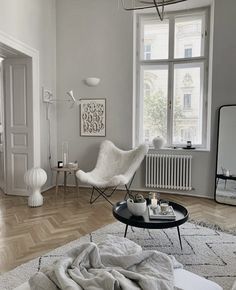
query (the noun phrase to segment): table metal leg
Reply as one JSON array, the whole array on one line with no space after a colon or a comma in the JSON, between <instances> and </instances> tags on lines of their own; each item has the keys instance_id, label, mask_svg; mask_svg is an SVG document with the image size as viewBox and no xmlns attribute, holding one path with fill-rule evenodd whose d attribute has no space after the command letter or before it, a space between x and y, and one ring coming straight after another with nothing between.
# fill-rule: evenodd
<instances>
[{"instance_id":1,"label":"table metal leg","mask_svg":"<svg viewBox=\"0 0 236 290\"><path fill-rule=\"evenodd\" d=\"M67 172L64 172L64 193L66 193L67 177Z\"/></svg>"},{"instance_id":2,"label":"table metal leg","mask_svg":"<svg viewBox=\"0 0 236 290\"><path fill-rule=\"evenodd\" d=\"M127 233L128 227L128 225L126 225L124 236L125 238Z\"/></svg>"},{"instance_id":3,"label":"table metal leg","mask_svg":"<svg viewBox=\"0 0 236 290\"><path fill-rule=\"evenodd\" d=\"M60 173L61 172L57 171L56 176L56 198L58 194L58 181Z\"/></svg>"},{"instance_id":4,"label":"table metal leg","mask_svg":"<svg viewBox=\"0 0 236 290\"><path fill-rule=\"evenodd\" d=\"M74 172L75 181L76 191L78 195L79 190L78 189L78 182L76 174L76 172Z\"/></svg>"},{"instance_id":5,"label":"table metal leg","mask_svg":"<svg viewBox=\"0 0 236 290\"><path fill-rule=\"evenodd\" d=\"M183 250L182 246L182 242L181 239L179 226L177 226L178 235L180 244L181 250Z\"/></svg>"}]
</instances>

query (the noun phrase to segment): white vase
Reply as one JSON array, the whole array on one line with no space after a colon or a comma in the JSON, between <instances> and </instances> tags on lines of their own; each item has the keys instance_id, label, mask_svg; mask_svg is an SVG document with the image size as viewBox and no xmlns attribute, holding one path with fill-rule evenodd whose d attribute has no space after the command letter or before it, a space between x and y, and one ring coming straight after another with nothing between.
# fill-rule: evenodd
<instances>
[{"instance_id":1,"label":"white vase","mask_svg":"<svg viewBox=\"0 0 236 290\"><path fill-rule=\"evenodd\" d=\"M161 149L163 147L164 143L165 142L163 138L159 136L158 136L154 138L152 142L155 149Z\"/></svg>"},{"instance_id":2,"label":"white vase","mask_svg":"<svg viewBox=\"0 0 236 290\"><path fill-rule=\"evenodd\" d=\"M40 190L41 188L45 183L47 179L47 175L45 171L43 169L39 168L32 168L26 172L24 176L24 180L27 186L29 186L32 190L30 193L28 200L28 205L31 207L37 207L42 205L43 203L43 197Z\"/></svg>"},{"instance_id":3,"label":"white vase","mask_svg":"<svg viewBox=\"0 0 236 290\"><path fill-rule=\"evenodd\" d=\"M128 209L132 214L136 216L140 216L143 215L146 210L147 206L146 203L146 199L144 202L140 203L136 203L132 200L134 199L128 199L127 201L127 205Z\"/></svg>"}]
</instances>

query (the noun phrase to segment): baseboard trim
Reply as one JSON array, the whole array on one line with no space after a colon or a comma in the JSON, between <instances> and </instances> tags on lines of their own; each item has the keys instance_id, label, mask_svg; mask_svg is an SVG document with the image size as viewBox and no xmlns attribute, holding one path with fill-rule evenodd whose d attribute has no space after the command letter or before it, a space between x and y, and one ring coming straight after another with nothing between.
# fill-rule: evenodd
<instances>
[{"instance_id":1,"label":"baseboard trim","mask_svg":"<svg viewBox=\"0 0 236 290\"><path fill-rule=\"evenodd\" d=\"M7 193L3 193L10 196L16 196L29 197L29 194L25 193L26 194L22 193L18 193L20 194L14 193L16 194ZM43 193L55 187L55 185L50 185L52 186L48 186L40 191L42 192L40 193Z\"/></svg>"},{"instance_id":2,"label":"baseboard trim","mask_svg":"<svg viewBox=\"0 0 236 290\"><path fill-rule=\"evenodd\" d=\"M9 193L4 193L5 195L14 196L28 197L29 195L26 193L18 193L20 194L14 193L15 194Z\"/></svg>"},{"instance_id":3,"label":"baseboard trim","mask_svg":"<svg viewBox=\"0 0 236 290\"><path fill-rule=\"evenodd\" d=\"M52 185L48 186L41 191L43 193L49 190L50 190L55 187L55 185Z\"/></svg>"},{"instance_id":4,"label":"baseboard trim","mask_svg":"<svg viewBox=\"0 0 236 290\"><path fill-rule=\"evenodd\" d=\"M165 194L180 195L194 197L198 197L212 200L215 198L213 197L207 196L203 194L199 194L187 192L183 192L166 191L162 191L158 189L154 189L142 188L136 187L131 189L133 190L131 191L146 192L157 192L161 194ZM91 188L91 186L87 185L81 185L78 187L83 188ZM118 187L117 189L121 191L127 191L122 187ZM69 184L66 186L75 187L75 185L69 185ZM59 185L62 186L63 186L63 184Z\"/></svg>"},{"instance_id":5,"label":"baseboard trim","mask_svg":"<svg viewBox=\"0 0 236 290\"><path fill-rule=\"evenodd\" d=\"M162 191L154 189L133 188L132 188L132 191L145 192L157 192L161 194L165 194L180 195L184 196L197 197L213 200L214 198L215 197L210 197L203 194L194 194L186 192L172 192ZM43 189L41 192L44 193L47 191L52 189L55 188L55 185L51 185ZM26 195L20 194L13 194L16 196L28 197L30 195L24 194ZM91 186L87 185L82 185L78 187L81 188L91 188ZM121 191L127 191L123 188L119 187L117 189ZM66 186L71 187L75 187L75 185L73 184L69 184ZM64 185L62 184L57 185L63 187ZM8 195L14 195L12 194L5 194Z\"/></svg>"},{"instance_id":6,"label":"baseboard trim","mask_svg":"<svg viewBox=\"0 0 236 290\"><path fill-rule=\"evenodd\" d=\"M138 188L136 189L134 188L131 190L140 191L157 192L161 194L165 194L180 195L194 197L198 197L202 198L211 199L211 200L215 198L214 197L208 196L205 195L200 193L200 194L193 193L189 192L179 191L162 191L158 189L142 189Z\"/></svg>"}]
</instances>

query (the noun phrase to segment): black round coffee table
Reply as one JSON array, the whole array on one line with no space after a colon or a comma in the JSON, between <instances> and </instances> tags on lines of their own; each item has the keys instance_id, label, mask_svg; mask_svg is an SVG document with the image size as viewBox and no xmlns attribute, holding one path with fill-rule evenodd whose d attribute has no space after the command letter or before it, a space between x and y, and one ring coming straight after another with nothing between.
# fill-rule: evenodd
<instances>
[{"instance_id":1,"label":"black round coffee table","mask_svg":"<svg viewBox=\"0 0 236 290\"><path fill-rule=\"evenodd\" d=\"M169 205L172 206L176 215L176 219L174 220L151 220L149 219L148 208L146 211L142 216L135 216L131 214L127 207L127 205L126 201L122 201L117 203L113 206L113 215L116 219L125 224L126 224L125 230L124 237L126 237L128 226L151 229L162 229L166 228L177 227L178 235L181 248L182 250L182 243L181 239L179 226L187 221L189 216L188 210L183 206L177 203L169 201Z\"/></svg>"}]
</instances>

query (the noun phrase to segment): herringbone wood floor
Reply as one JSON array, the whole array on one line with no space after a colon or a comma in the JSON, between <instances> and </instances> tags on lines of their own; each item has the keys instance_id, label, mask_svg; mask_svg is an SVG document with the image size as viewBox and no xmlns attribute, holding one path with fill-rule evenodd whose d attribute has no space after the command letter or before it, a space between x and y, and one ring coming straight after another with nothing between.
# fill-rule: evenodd
<instances>
[{"instance_id":1,"label":"herringbone wood floor","mask_svg":"<svg viewBox=\"0 0 236 290\"><path fill-rule=\"evenodd\" d=\"M0 272L5 272L21 264L68 242L76 239L107 224L114 222L115 220L112 215L111 207L108 203L101 199L93 205L89 205L90 190L85 188L80 189L79 194L75 193L74 188L69 188L65 195L61 188L56 199L54 188L44 193L45 200L43 206L38 208L29 208L27 205L27 198L0 194ZM186 206L190 212L191 218L217 224L228 229L236 229L236 207L227 206L218 204L211 200L200 198L175 195L166 195L162 194L161 197L176 201ZM116 193L112 199L115 202L123 199L125 193L121 191Z\"/></svg>"}]
</instances>

